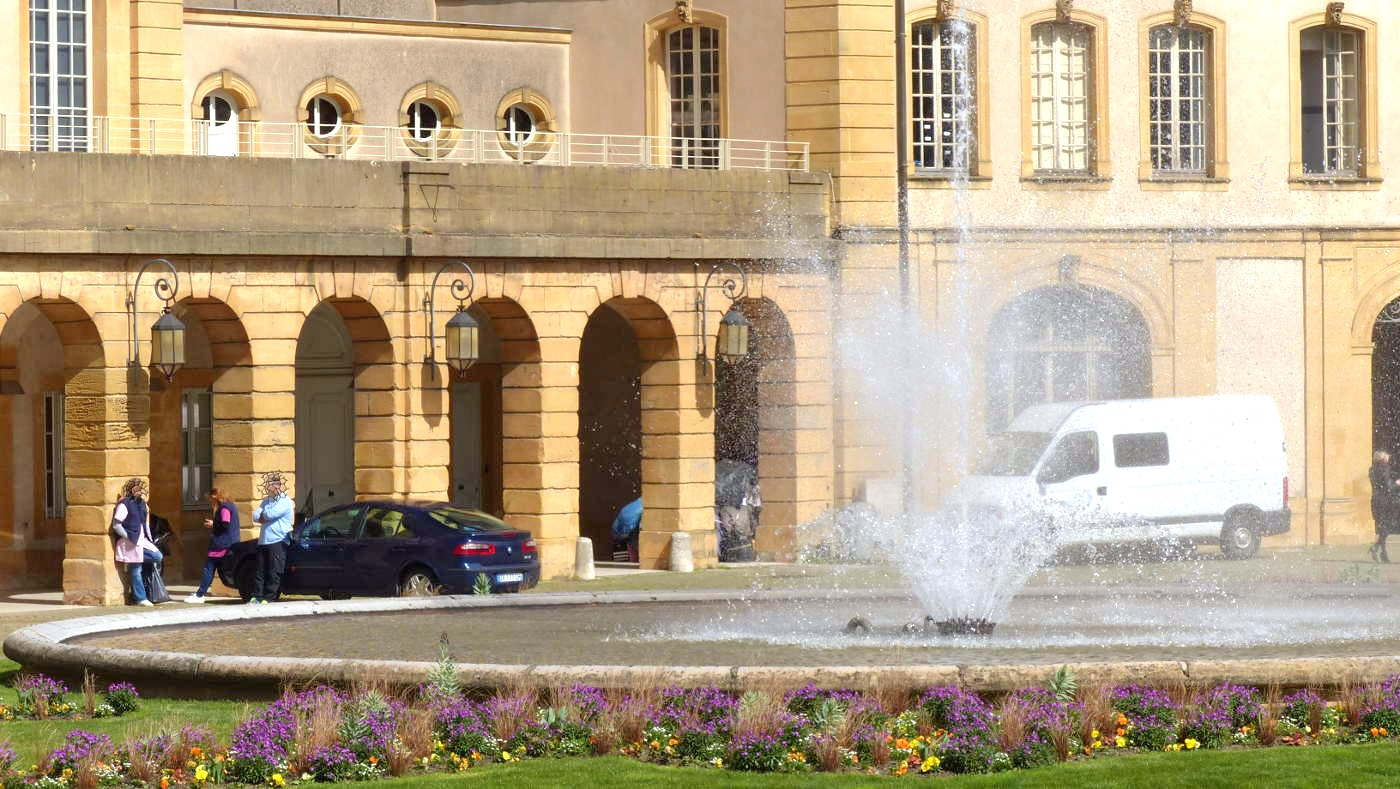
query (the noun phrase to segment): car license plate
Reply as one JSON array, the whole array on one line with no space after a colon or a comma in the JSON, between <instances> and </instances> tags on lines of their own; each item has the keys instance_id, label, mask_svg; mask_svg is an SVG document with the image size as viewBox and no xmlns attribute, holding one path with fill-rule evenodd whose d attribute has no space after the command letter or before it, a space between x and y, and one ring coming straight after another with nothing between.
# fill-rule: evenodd
<instances>
[{"instance_id":1,"label":"car license plate","mask_svg":"<svg viewBox=\"0 0 1400 789\"><path fill-rule=\"evenodd\" d=\"M502 574L497 574L495 578L497 583L516 583L523 582L524 578L524 573L504 573Z\"/></svg>"}]
</instances>

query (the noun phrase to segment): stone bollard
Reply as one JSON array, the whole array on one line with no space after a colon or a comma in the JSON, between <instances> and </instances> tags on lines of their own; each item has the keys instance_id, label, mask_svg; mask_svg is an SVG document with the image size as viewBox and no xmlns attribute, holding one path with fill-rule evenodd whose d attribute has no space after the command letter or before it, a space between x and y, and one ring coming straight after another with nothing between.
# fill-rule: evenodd
<instances>
[{"instance_id":1,"label":"stone bollard","mask_svg":"<svg viewBox=\"0 0 1400 789\"><path fill-rule=\"evenodd\" d=\"M691 536L689 532L677 531L671 536L669 569L674 572L688 573L694 571L693 555L691 545Z\"/></svg>"},{"instance_id":2,"label":"stone bollard","mask_svg":"<svg viewBox=\"0 0 1400 789\"><path fill-rule=\"evenodd\" d=\"M580 580L594 580L596 577L593 548L591 539L587 537L578 537L576 545L576 560L575 579Z\"/></svg>"}]
</instances>

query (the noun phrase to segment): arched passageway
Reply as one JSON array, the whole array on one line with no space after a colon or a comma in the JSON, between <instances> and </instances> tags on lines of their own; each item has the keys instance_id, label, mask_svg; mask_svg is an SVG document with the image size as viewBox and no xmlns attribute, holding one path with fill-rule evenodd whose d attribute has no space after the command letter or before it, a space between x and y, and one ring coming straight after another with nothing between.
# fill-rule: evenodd
<instances>
[{"instance_id":1,"label":"arched passageway","mask_svg":"<svg viewBox=\"0 0 1400 789\"><path fill-rule=\"evenodd\" d=\"M110 377L100 335L90 315L76 303L59 297L29 300L9 315L0 338L0 428L6 437L0 456L0 471L6 479L0 524L0 588L50 588L62 581L65 602L84 604L116 603L121 590L106 529L122 473L144 473L144 465L127 449L136 445L145 426L129 421L133 414L112 409L106 398Z\"/></svg>"},{"instance_id":2,"label":"arched passageway","mask_svg":"<svg viewBox=\"0 0 1400 789\"><path fill-rule=\"evenodd\" d=\"M296 363L295 422L295 498L299 513L310 514L363 497L393 495L394 489L395 448L393 422L396 413L393 356L386 325L375 307L361 298L328 298L309 313L298 337Z\"/></svg>"},{"instance_id":3,"label":"arched passageway","mask_svg":"<svg viewBox=\"0 0 1400 789\"><path fill-rule=\"evenodd\" d=\"M1151 393L1151 362L1148 327L1137 309L1128 301L1104 289L1076 284L1043 287L1023 294L1000 311L993 320L987 348L987 430L1002 430L1027 406L1047 402L1148 397Z\"/></svg>"},{"instance_id":4,"label":"arched passageway","mask_svg":"<svg viewBox=\"0 0 1400 789\"><path fill-rule=\"evenodd\" d=\"M1372 386L1373 450L1386 451L1395 456L1400 452L1400 297L1386 305L1378 316L1373 327Z\"/></svg>"},{"instance_id":5,"label":"arched passageway","mask_svg":"<svg viewBox=\"0 0 1400 789\"><path fill-rule=\"evenodd\" d=\"M787 318L770 299L746 299L735 304L751 324L748 355L733 362L718 358L715 363L716 400L715 419L716 505L720 531L720 560L745 561L757 558L755 552L770 553L788 549L785 532L796 525L797 505L795 358L794 340Z\"/></svg>"},{"instance_id":6,"label":"arched passageway","mask_svg":"<svg viewBox=\"0 0 1400 789\"><path fill-rule=\"evenodd\" d=\"M595 310L586 325L581 342L579 384L579 498L580 535L592 539L596 559L624 558L625 545L615 544L610 529L614 517L623 506L641 495L641 350L629 320L608 303Z\"/></svg>"}]
</instances>

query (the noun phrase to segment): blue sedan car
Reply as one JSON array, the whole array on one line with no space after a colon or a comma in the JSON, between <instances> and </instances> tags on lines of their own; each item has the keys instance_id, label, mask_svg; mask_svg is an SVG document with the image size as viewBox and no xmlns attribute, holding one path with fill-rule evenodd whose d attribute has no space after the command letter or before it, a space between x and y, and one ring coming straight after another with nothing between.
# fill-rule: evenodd
<instances>
[{"instance_id":1,"label":"blue sedan car","mask_svg":"<svg viewBox=\"0 0 1400 789\"><path fill-rule=\"evenodd\" d=\"M314 594L330 599L353 596L420 596L438 594L470 593L483 575L494 592L513 592L533 587L539 582L540 568L536 543L529 532L515 529L485 513L441 502L370 501L338 506L306 521L293 532L287 554L287 566L281 589L287 594ZM236 544L220 564L219 575L224 583L237 589L245 601L252 596L257 565L256 539Z\"/></svg>"}]
</instances>

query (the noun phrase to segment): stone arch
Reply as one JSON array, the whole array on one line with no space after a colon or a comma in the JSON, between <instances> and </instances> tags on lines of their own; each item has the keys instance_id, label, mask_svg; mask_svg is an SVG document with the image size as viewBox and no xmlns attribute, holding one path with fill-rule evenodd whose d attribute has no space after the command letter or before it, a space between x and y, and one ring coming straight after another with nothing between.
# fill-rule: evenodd
<instances>
[{"instance_id":1,"label":"stone arch","mask_svg":"<svg viewBox=\"0 0 1400 789\"><path fill-rule=\"evenodd\" d=\"M365 111L363 102L359 95L348 83L333 76L326 76L315 80L304 88L292 115L301 126L302 140L311 149L328 156L343 155L353 148L359 137ZM314 134L306 122L307 104L314 98L321 95L329 96L337 103L340 113L340 123L335 133L329 137L320 137Z\"/></svg>"},{"instance_id":2,"label":"stone arch","mask_svg":"<svg viewBox=\"0 0 1400 789\"><path fill-rule=\"evenodd\" d=\"M1152 382L1149 328L1140 311L1128 300L1107 289L1079 284L1065 284L1038 287L1022 294L995 313L987 334L986 360L987 402L986 420L990 430L1002 429L1022 409L1034 403L1067 400L1136 398L1150 396Z\"/></svg>"},{"instance_id":3,"label":"stone arch","mask_svg":"<svg viewBox=\"0 0 1400 789\"><path fill-rule=\"evenodd\" d=\"M1145 321L1154 355L1170 351L1172 332L1171 311L1164 294L1117 266L1067 255L1054 262L1022 269L997 285L986 301L996 305L996 310L1001 310L1028 292L1039 288L1069 282L1095 287L1108 291L1130 303Z\"/></svg>"},{"instance_id":4,"label":"stone arch","mask_svg":"<svg viewBox=\"0 0 1400 789\"><path fill-rule=\"evenodd\" d=\"M249 82L231 70L224 69L208 75L200 81L193 92L190 106L191 118L201 117L203 99L214 90L222 90L234 96L240 102L240 116L245 116L248 121L261 121L262 113L256 91Z\"/></svg>"},{"instance_id":5,"label":"stone arch","mask_svg":"<svg viewBox=\"0 0 1400 789\"><path fill-rule=\"evenodd\" d=\"M401 489L404 447L396 438L395 419L404 404L397 382L397 369L390 332L378 308L360 296L330 297L323 300L309 312L298 336L296 363L296 427L297 503L303 512L312 512L356 498L393 495ZM348 467L337 465L344 473L327 472L327 478L302 477L312 464L335 458L352 460ZM353 492L343 490L348 483Z\"/></svg>"},{"instance_id":6,"label":"stone arch","mask_svg":"<svg viewBox=\"0 0 1400 789\"><path fill-rule=\"evenodd\" d=\"M682 383L687 380L680 354L677 336L668 314L653 300L639 296L610 298L592 312L580 351L580 532L601 531L599 523L588 522L591 505L588 476L597 453L588 436L599 427L587 423L591 413L590 380L594 368L605 358L598 355L596 330L611 322L611 337L635 340L635 352L615 344L604 346L613 359L627 353L635 365L634 392L623 395L635 404L636 464L635 488L645 503L639 558L642 567L665 567L671 534L681 530L692 532L692 546L697 563L712 563L715 555L713 525L713 434L711 425L694 413L694 403L685 400ZM614 511L629 499L613 495L606 508ZM624 410L620 400L611 409L614 415Z\"/></svg>"},{"instance_id":7,"label":"stone arch","mask_svg":"<svg viewBox=\"0 0 1400 789\"><path fill-rule=\"evenodd\" d=\"M258 451L266 428L252 421L253 366L249 338L241 319L226 302L213 297L186 297L175 304L174 313L186 324L186 363L170 382L153 389L151 400L152 425L150 446L151 510L169 519L178 536L178 545L170 545L166 579L190 578L202 563L208 535L201 522L207 515L204 496L215 486L237 502L250 502L258 497L252 454Z\"/></svg>"},{"instance_id":8,"label":"stone arch","mask_svg":"<svg viewBox=\"0 0 1400 789\"><path fill-rule=\"evenodd\" d=\"M122 378L122 361L110 364L98 328L90 312L72 299L53 295L27 299L8 316L0 333L0 363L4 366L5 396L0 397L0 418L11 445L1 464L29 465L30 476L10 467L4 505L13 534L40 546L37 571L29 579L48 586L61 579L66 603L101 604L117 602L122 592L106 527L123 478L147 475L143 442L145 398L115 396L113 383ZM27 504L32 516L28 524L13 517ZM27 494L19 488L31 485Z\"/></svg>"},{"instance_id":9,"label":"stone arch","mask_svg":"<svg viewBox=\"0 0 1400 789\"><path fill-rule=\"evenodd\" d=\"M716 486L728 464L736 462L755 466L762 509L754 534L754 548L766 557L791 552L798 519L798 493L796 351L793 331L783 310L770 298L743 298L734 304L751 323L749 354L733 364L718 358L715 363L716 408L715 419ZM722 491L717 488L716 505L722 504Z\"/></svg>"}]
</instances>

